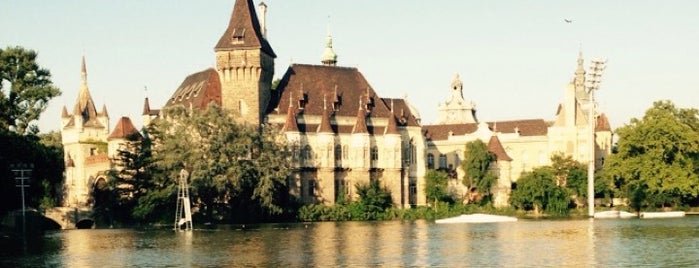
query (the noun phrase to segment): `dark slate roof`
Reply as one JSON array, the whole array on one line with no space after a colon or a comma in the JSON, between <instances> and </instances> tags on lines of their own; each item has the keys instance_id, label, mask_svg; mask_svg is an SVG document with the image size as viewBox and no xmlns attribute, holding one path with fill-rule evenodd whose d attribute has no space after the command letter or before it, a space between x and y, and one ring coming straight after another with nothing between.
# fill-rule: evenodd
<instances>
[{"instance_id":1,"label":"dark slate roof","mask_svg":"<svg viewBox=\"0 0 699 268\"><path fill-rule=\"evenodd\" d=\"M328 107L334 108L334 115L356 117L360 102L360 98L363 106L369 105L368 117L387 118L391 113L389 108L377 95L359 71L355 68L316 65L294 64L289 67L281 80L277 89L272 92L272 98L267 113L276 113L280 111L284 111L292 100L295 107L303 106L298 112L308 115L323 115L323 101L326 97Z\"/></svg>"},{"instance_id":2,"label":"dark slate roof","mask_svg":"<svg viewBox=\"0 0 699 268\"><path fill-rule=\"evenodd\" d=\"M498 161L512 161L512 158L507 154L502 145L497 135L492 135L487 145L488 149L488 151L492 152L496 157L497 162Z\"/></svg>"},{"instance_id":3,"label":"dark slate roof","mask_svg":"<svg viewBox=\"0 0 699 268\"><path fill-rule=\"evenodd\" d=\"M404 99L398 98L382 98L382 100L387 107L393 106L393 112L395 116L398 120L399 126L420 126L419 122L415 115L413 115L410 108Z\"/></svg>"},{"instance_id":4,"label":"dark slate roof","mask_svg":"<svg viewBox=\"0 0 699 268\"><path fill-rule=\"evenodd\" d=\"M521 136L543 136L547 134L548 130L548 124L542 119L529 119L525 120L505 121L489 122L487 123L490 130L501 133L514 133L516 129ZM447 140L450 130L455 135L463 135L475 132L478 127L478 123L467 123L463 124L455 124L427 125L423 126L423 132L428 140Z\"/></svg>"},{"instance_id":5,"label":"dark slate roof","mask_svg":"<svg viewBox=\"0 0 699 268\"><path fill-rule=\"evenodd\" d=\"M263 52L275 58L276 56L269 43L261 34L259 22L254 7L253 0L236 0L228 26L226 30L218 42L215 47L215 51L243 48L260 48ZM240 37L242 42L234 42L234 37Z\"/></svg>"},{"instance_id":6,"label":"dark slate roof","mask_svg":"<svg viewBox=\"0 0 699 268\"><path fill-rule=\"evenodd\" d=\"M130 135L138 132L140 137L140 134L133 124L129 117L124 116L120 118L111 134L108 136L108 140L117 139L125 139Z\"/></svg>"},{"instance_id":7,"label":"dark slate roof","mask_svg":"<svg viewBox=\"0 0 699 268\"><path fill-rule=\"evenodd\" d=\"M220 106L221 104L221 85L218 74L213 68L209 68L209 69L189 75L182 83L167 102L165 107L171 107L175 105L183 105L187 108L191 106L195 108L204 109L208 106L209 103L214 102Z\"/></svg>"},{"instance_id":8,"label":"dark slate roof","mask_svg":"<svg viewBox=\"0 0 699 268\"><path fill-rule=\"evenodd\" d=\"M611 128L607 117L606 114L602 113L597 117L595 131L611 131Z\"/></svg>"}]
</instances>

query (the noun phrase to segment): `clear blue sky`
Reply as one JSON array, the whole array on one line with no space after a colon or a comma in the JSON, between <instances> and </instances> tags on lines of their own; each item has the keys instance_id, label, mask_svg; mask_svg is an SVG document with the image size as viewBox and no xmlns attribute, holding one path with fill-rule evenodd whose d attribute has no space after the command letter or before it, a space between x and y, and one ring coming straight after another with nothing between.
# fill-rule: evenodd
<instances>
[{"instance_id":1,"label":"clear blue sky","mask_svg":"<svg viewBox=\"0 0 699 268\"><path fill-rule=\"evenodd\" d=\"M358 67L381 97L406 97L422 114L424 123L435 123L438 104L447 100L450 80L458 72L464 83L464 98L475 101L480 121L508 120L538 118L551 120L575 69L578 51L581 47L587 63L591 57L609 59L598 95L601 109L609 116L613 128L621 126L634 117L638 118L657 100L672 100L678 107L699 108L699 90L694 79L699 73L699 1L511 1L443 1L393 0L381 1L359 0L353 1L267 0L268 38L277 55L275 77L281 77L290 63L319 64L329 24L339 65ZM80 83L80 59L84 52L87 62L89 88L99 108L106 103L113 125L121 115L131 116L137 126L141 125L140 117L146 85L152 106L159 109L187 75L214 66L214 47L227 25L235 0L180 1L153 0L93 1L83 0L49 1L3 1L0 11L0 47L21 46L39 51L39 64L51 70L54 82L64 94L53 100L39 123L42 132L59 129L61 106L66 105L70 110L74 106ZM569 25L564 18L574 20Z\"/></svg>"}]
</instances>

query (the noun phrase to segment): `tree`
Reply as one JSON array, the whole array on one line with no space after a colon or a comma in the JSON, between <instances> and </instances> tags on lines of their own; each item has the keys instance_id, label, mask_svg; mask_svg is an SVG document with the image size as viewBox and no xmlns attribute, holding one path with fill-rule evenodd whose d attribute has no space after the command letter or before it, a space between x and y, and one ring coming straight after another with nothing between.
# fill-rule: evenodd
<instances>
[{"instance_id":1,"label":"tree","mask_svg":"<svg viewBox=\"0 0 699 268\"><path fill-rule=\"evenodd\" d=\"M534 214L539 214L542 210L556 215L567 214L570 198L567 191L562 187L556 185L555 171L550 166L536 168L530 172L524 173L517 182L516 187L512 192L510 202L513 206L519 209L530 210L534 210Z\"/></svg>"},{"instance_id":2,"label":"tree","mask_svg":"<svg viewBox=\"0 0 699 268\"><path fill-rule=\"evenodd\" d=\"M677 109L671 101L657 101L647 111L642 119L632 118L630 123L620 128L616 132L619 137L616 154L612 154L604 163L605 175L618 189L620 193L625 193L627 198L634 199L643 198L650 205L658 207L669 205L676 206L698 198L699 189L699 115L696 109ZM642 200L636 200L636 204L643 204Z\"/></svg>"},{"instance_id":3,"label":"tree","mask_svg":"<svg viewBox=\"0 0 699 268\"><path fill-rule=\"evenodd\" d=\"M358 202L354 202L349 206L356 205L360 206L350 210L355 214L360 213L364 216L353 215L353 219L364 220L375 220L379 219L379 215L392 206L392 200L390 192L385 187L381 187L378 180L372 180L367 184L359 184L355 185L359 198Z\"/></svg>"},{"instance_id":4,"label":"tree","mask_svg":"<svg viewBox=\"0 0 699 268\"><path fill-rule=\"evenodd\" d=\"M557 186L563 187L569 190L569 195L576 197L576 204L581 204L587 194L587 170L585 165L572 159L572 156L564 156L560 154L554 154L551 158L552 163L551 166L555 180Z\"/></svg>"},{"instance_id":5,"label":"tree","mask_svg":"<svg viewBox=\"0 0 699 268\"><path fill-rule=\"evenodd\" d=\"M156 146L154 152L157 167L163 171L162 175L173 179L182 167L190 171L191 194L200 215L205 221L232 220L248 220L263 219L282 214L286 206L287 194L286 181L290 168L286 146L278 142L269 126L260 129L254 126L237 124L229 113L213 103L207 109L189 111L182 107L174 107L166 111L166 119L158 122L155 127L157 129L153 134Z\"/></svg>"},{"instance_id":6,"label":"tree","mask_svg":"<svg viewBox=\"0 0 699 268\"><path fill-rule=\"evenodd\" d=\"M60 90L52 85L50 71L42 68L36 63L37 53L32 50L27 50L21 47L9 47L5 49L0 49L0 127L13 130L23 136L29 130L30 133L38 134L38 127L29 124L33 121L38 120L41 114L47 107L49 100L61 94ZM9 84L10 88L6 90L3 88Z\"/></svg>"},{"instance_id":7,"label":"tree","mask_svg":"<svg viewBox=\"0 0 699 268\"><path fill-rule=\"evenodd\" d=\"M467 201L472 202L476 200L475 192L482 196L490 196L490 189L497 180L496 176L489 172L490 165L495 159L494 154L488 150L487 145L479 140L477 140L466 144L465 156L462 162L462 168L465 173L462 183L467 187Z\"/></svg>"},{"instance_id":8,"label":"tree","mask_svg":"<svg viewBox=\"0 0 699 268\"><path fill-rule=\"evenodd\" d=\"M453 203L453 198L450 194L448 188L448 184L449 176L446 172L434 170L429 170L426 175L425 180L426 180L425 191L426 196L428 200L434 200L434 205L436 208L438 201Z\"/></svg>"}]
</instances>

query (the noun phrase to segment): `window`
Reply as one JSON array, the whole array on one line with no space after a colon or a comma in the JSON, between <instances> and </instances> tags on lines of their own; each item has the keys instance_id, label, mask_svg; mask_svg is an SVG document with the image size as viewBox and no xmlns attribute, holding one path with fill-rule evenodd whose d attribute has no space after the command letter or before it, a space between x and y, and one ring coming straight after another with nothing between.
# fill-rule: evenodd
<instances>
[{"instance_id":1,"label":"window","mask_svg":"<svg viewBox=\"0 0 699 268\"><path fill-rule=\"evenodd\" d=\"M92 147L88 150L90 150L89 153L90 157L91 156L97 155L97 148L93 147Z\"/></svg>"},{"instance_id":2,"label":"window","mask_svg":"<svg viewBox=\"0 0 699 268\"><path fill-rule=\"evenodd\" d=\"M313 197L315 196L315 192L316 184L315 180L311 180L313 179L309 180L308 181L308 195L309 197Z\"/></svg>"},{"instance_id":3,"label":"window","mask_svg":"<svg viewBox=\"0 0 699 268\"><path fill-rule=\"evenodd\" d=\"M428 154L427 155L427 165L428 169L434 169L434 155L430 153Z\"/></svg>"},{"instance_id":4,"label":"window","mask_svg":"<svg viewBox=\"0 0 699 268\"><path fill-rule=\"evenodd\" d=\"M347 159L349 155L348 152L348 147L347 145L343 145L342 148L342 157L343 159Z\"/></svg>"},{"instance_id":5,"label":"window","mask_svg":"<svg viewBox=\"0 0 699 268\"><path fill-rule=\"evenodd\" d=\"M310 145L305 145L301 153L302 155L302 159L307 160L311 160L313 156L313 153L311 148Z\"/></svg>"},{"instance_id":6,"label":"window","mask_svg":"<svg viewBox=\"0 0 699 268\"><path fill-rule=\"evenodd\" d=\"M447 167L447 156L444 154L440 154L439 159L439 168L442 169L446 169Z\"/></svg>"},{"instance_id":7,"label":"window","mask_svg":"<svg viewBox=\"0 0 699 268\"><path fill-rule=\"evenodd\" d=\"M378 148L377 146L373 146L371 149L371 153L370 151L371 156L371 160L374 161L378 160Z\"/></svg>"},{"instance_id":8,"label":"window","mask_svg":"<svg viewBox=\"0 0 699 268\"><path fill-rule=\"evenodd\" d=\"M453 166L455 167L459 167L461 163L459 162L461 162L460 157L461 152L457 151L454 155L454 162Z\"/></svg>"}]
</instances>

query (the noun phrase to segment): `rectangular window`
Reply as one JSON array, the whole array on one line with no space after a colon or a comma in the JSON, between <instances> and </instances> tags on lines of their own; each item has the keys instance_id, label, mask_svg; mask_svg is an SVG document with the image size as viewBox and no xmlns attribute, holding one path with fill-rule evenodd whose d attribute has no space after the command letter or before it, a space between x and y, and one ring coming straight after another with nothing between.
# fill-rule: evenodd
<instances>
[{"instance_id":1,"label":"rectangular window","mask_svg":"<svg viewBox=\"0 0 699 268\"><path fill-rule=\"evenodd\" d=\"M447 167L447 158L445 154L440 154L439 159L439 168L442 169L446 169Z\"/></svg>"}]
</instances>

